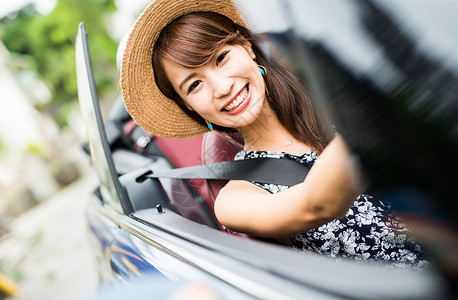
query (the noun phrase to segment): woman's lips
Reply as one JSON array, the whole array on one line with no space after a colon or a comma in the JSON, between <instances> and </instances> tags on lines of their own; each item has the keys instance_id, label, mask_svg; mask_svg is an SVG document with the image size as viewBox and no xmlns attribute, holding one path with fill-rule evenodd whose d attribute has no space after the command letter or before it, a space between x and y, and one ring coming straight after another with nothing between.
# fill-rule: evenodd
<instances>
[{"instance_id":1,"label":"woman's lips","mask_svg":"<svg viewBox=\"0 0 458 300\"><path fill-rule=\"evenodd\" d=\"M232 102L225 106L223 110L222 110L224 113L232 115L237 114L243 110L249 103L251 99L251 92L247 84L239 95Z\"/></svg>"}]
</instances>

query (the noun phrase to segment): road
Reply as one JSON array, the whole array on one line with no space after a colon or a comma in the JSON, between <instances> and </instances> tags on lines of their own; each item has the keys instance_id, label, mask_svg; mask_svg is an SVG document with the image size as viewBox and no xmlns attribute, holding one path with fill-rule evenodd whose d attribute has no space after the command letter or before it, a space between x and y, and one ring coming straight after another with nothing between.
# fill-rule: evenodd
<instances>
[{"instance_id":1,"label":"road","mask_svg":"<svg viewBox=\"0 0 458 300\"><path fill-rule=\"evenodd\" d=\"M97 284L97 277L94 263L95 259L89 247L88 228L85 219L85 208L91 194L97 184L97 177L88 167L82 177L50 198L17 217L10 225L10 232L0 239L0 264L1 270L19 285L20 292L14 299L26 300L45 299L56 299L63 300L80 298L94 290Z\"/></svg>"}]
</instances>

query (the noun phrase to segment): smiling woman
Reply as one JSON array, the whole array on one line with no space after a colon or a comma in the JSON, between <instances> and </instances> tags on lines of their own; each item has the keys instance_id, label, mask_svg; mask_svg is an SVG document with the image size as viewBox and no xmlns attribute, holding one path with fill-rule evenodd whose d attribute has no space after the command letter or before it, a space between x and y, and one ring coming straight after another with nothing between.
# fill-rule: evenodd
<instances>
[{"instance_id":1,"label":"smiling woman","mask_svg":"<svg viewBox=\"0 0 458 300\"><path fill-rule=\"evenodd\" d=\"M155 0L148 6L140 17L129 36L122 64L121 85L126 108L138 124L154 134L165 137L186 137L214 129L224 133L238 131L245 141L244 149L237 154L236 159L241 160L262 157L294 160L312 168L303 182L291 187L255 182L232 180L220 192L215 203L215 213L219 221L229 229L261 237L271 238L306 252L315 252L334 257L349 257L360 260L387 261L399 266L420 267L428 265L428 254L413 240L409 238L407 229L391 210L388 204L364 194L365 184L358 164L340 136L334 138L332 128L317 109L297 79L273 52L268 55L261 50L259 37L249 30L230 0L210 1L179 1Z\"/></svg>"}]
</instances>

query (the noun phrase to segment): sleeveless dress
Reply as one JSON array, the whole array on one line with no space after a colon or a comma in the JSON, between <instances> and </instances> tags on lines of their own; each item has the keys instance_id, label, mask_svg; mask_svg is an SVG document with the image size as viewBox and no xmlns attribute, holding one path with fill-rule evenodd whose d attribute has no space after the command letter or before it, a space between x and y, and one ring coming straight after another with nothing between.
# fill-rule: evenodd
<instances>
[{"instance_id":1,"label":"sleeveless dress","mask_svg":"<svg viewBox=\"0 0 458 300\"><path fill-rule=\"evenodd\" d=\"M337 258L344 257L353 258L360 261L384 261L399 267L420 268L429 264L429 253L422 248L409 234L408 230L399 217L394 214L389 203L378 200L370 195L362 194L356 199L344 218L339 220L334 220L317 228L291 237L291 241L294 249L310 253L317 253ZM283 159L292 159L311 167L319 157L312 151L308 151L301 156L297 156L282 152L270 151L246 151L242 150L235 155L235 160L250 159L264 157ZM289 188L288 186L251 182L271 193L276 193Z\"/></svg>"}]
</instances>

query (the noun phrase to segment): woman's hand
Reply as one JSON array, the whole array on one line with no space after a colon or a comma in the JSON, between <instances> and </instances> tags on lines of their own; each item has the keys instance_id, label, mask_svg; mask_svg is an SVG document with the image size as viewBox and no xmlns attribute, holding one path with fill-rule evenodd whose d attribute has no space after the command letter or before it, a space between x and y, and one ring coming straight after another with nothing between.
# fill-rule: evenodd
<instances>
[{"instance_id":1,"label":"woman's hand","mask_svg":"<svg viewBox=\"0 0 458 300\"><path fill-rule=\"evenodd\" d=\"M336 137L323 152L319 159L311 169L304 182L276 194L272 194L265 190L247 181L230 181L220 192L215 203L215 212L218 219L222 224L231 229L237 231L265 237L277 238L284 237L308 231L335 219L344 217L349 208L359 194L363 192L364 186L360 169L345 143L341 137Z\"/></svg>"}]
</instances>

